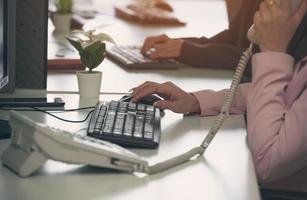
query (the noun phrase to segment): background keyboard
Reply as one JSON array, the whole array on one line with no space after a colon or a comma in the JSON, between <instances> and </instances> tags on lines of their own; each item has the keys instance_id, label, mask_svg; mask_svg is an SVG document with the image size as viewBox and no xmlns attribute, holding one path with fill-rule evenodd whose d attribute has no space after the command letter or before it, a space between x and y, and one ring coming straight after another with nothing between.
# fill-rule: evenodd
<instances>
[{"instance_id":1,"label":"background keyboard","mask_svg":"<svg viewBox=\"0 0 307 200\"><path fill-rule=\"evenodd\" d=\"M142 54L139 47L129 46L119 46L115 45L108 48L107 49L107 57L121 65L129 69L176 69L180 67L182 67L187 66L173 59L165 59L153 60L146 57Z\"/></svg>"},{"instance_id":2,"label":"background keyboard","mask_svg":"<svg viewBox=\"0 0 307 200\"><path fill-rule=\"evenodd\" d=\"M119 145L132 147L155 148L158 146L160 139L161 132L160 117L160 110L150 105L123 102L121 101L113 101L109 102L98 102L96 106L88 127L88 136L101 139L106 140Z\"/></svg>"}]
</instances>

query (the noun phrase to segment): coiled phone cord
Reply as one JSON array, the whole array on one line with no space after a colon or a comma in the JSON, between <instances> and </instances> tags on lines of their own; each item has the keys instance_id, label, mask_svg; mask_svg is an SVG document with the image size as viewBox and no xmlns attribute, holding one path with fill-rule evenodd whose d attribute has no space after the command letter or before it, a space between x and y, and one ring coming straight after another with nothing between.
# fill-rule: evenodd
<instances>
[{"instance_id":1,"label":"coiled phone cord","mask_svg":"<svg viewBox=\"0 0 307 200\"><path fill-rule=\"evenodd\" d=\"M224 104L219 115L218 115L214 124L210 129L206 137L203 141L200 146L194 148L185 153L168 160L158 163L152 166L150 166L145 169L143 169L145 173L152 174L158 173L176 166L186 162L192 158L198 155L200 156L203 155L209 145L222 125L224 121L229 115L229 109L233 102L235 96L242 76L246 66L249 60L253 53L253 43L251 43L248 49L244 51L237 66L229 91L227 94Z\"/></svg>"},{"instance_id":2,"label":"coiled phone cord","mask_svg":"<svg viewBox=\"0 0 307 200\"><path fill-rule=\"evenodd\" d=\"M204 150L203 154L207 148L218 131L222 125L224 121L229 115L229 110L232 104L236 94L242 76L246 66L247 66L248 62L248 61L252 55L253 43L251 43L249 47L243 54L241 57L236 69L229 91L227 94L224 105L223 106L219 115L218 115L216 120L214 124L209 131L209 132L204 140L201 145L201 148L202 146Z\"/></svg>"}]
</instances>

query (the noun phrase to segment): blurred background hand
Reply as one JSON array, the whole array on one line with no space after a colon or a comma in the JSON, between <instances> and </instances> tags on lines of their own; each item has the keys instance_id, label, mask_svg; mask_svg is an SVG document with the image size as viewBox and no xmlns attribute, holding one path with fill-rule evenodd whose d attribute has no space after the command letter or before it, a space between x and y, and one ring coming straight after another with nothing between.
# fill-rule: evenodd
<instances>
[{"instance_id":1,"label":"blurred background hand","mask_svg":"<svg viewBox=\"0 0 307 200\"><path fill-rule=\"evenodd\" d=\"M180 39L172 39L167 36L168 35L162 34L164 35L154 36L146 38L142 48L141 51L144 55L152 59L172 58L176 58L180 56L181 49L183 44L184 40Z\"/></svg>"}]
</instances>

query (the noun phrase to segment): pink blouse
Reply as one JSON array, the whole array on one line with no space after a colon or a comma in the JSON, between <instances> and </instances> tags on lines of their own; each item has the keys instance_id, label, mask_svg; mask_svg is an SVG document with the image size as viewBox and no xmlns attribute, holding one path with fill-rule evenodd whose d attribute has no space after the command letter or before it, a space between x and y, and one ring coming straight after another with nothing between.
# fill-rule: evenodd
<instances>
[{"instance_id":1,"label":"pink blouse","mask_svg":"<svg viewBox=\"0 0 307 200\"><path fill-rule=\"evenodd\" d=\"M240 85L238 91L231 109L231 114L238 114L247 113L247 123L248 143L251 150L256 171L259 182L265 187L290 190L307 191L307 88L307 57L295 66L293 58L287 54L273 52L257 53L252 57L252 65L253 75L251 83ZM193 93L200 103L202 116L217 115L223 103L227 90L215 92L210 90L205 90Z\"/></svg>"}]
</instances>

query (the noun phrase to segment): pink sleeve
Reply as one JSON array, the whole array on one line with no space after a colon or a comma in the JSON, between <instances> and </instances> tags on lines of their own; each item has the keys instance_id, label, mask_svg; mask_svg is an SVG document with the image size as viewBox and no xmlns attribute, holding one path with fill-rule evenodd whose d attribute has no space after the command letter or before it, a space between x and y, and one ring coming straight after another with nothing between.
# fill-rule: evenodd
<instances>
[{"instance_id":1,"label":"pink sleeve","mask_svg":"<svg viewBox=\"0 0 307 200\"><path fill-rule=\"evenodd\" d=\"M293 76L294 66L294 59L287 54L269 52L256 54L253 58L252 64L253 68L253 79L250 86L247 100L248 138L249 144L252 151L254 162L258 177L261 182L270 182L278 180L294 174L307 165L307 157L306 153L307 147L307 120L307 106L303 106L307 103L307 93L306 89L301 95L300 98L293 103L290 107L287 107L286 100L286 88Z\"/></svg>"},{"instance_id":2,"label":"pink sleeve","mask_svg":"<svg viewBox=\"0 0 307 200\"><path fill-rule=\"evenodd\" d=\"M204 90L192 93L197 99L200 105L201 109L201 116L210 116L219 114L222 106L223 106L226 95L228 91L228 89L227 89L216 92L211 90ZM233 114L241 114L245 113L246 109L246 99L249 86L249 84L240 84L239 88L234 100L233 104L230 109L230 113Z\"/></svg>"}]
</instances>

